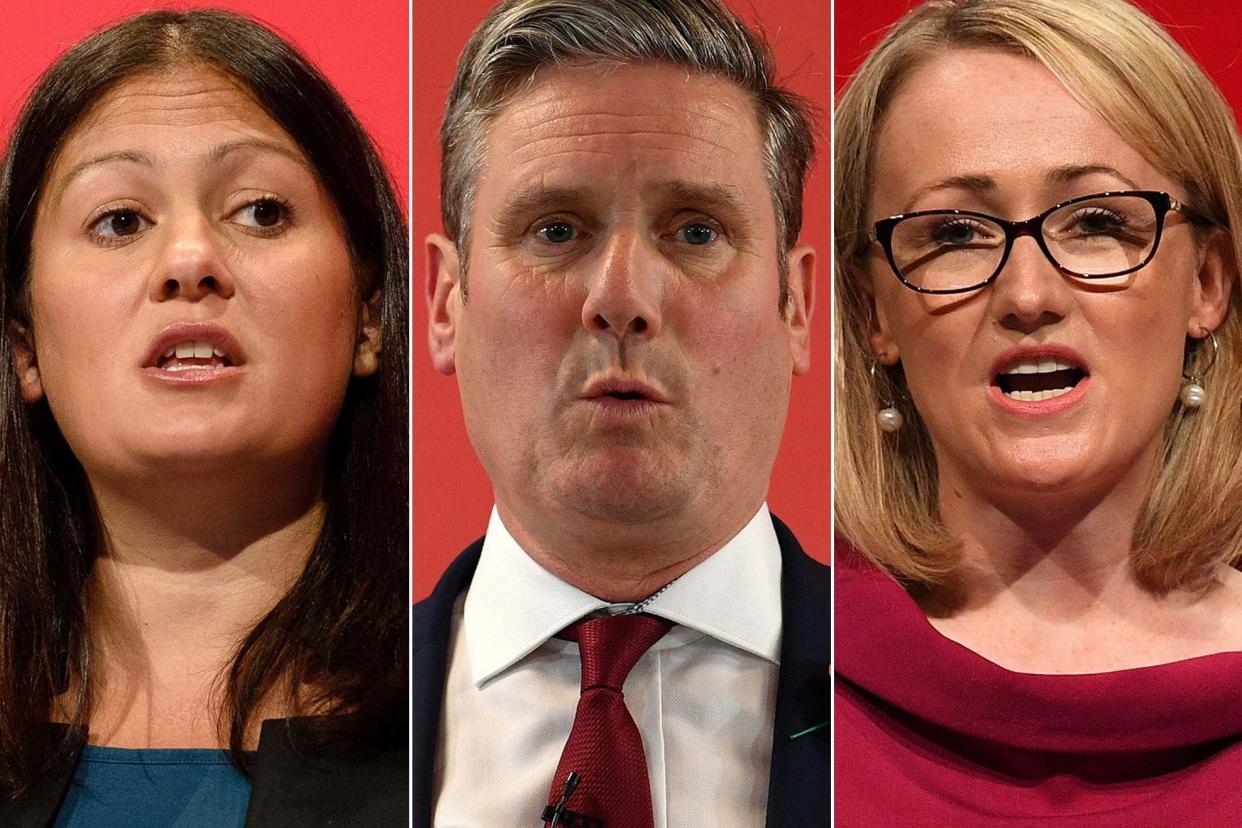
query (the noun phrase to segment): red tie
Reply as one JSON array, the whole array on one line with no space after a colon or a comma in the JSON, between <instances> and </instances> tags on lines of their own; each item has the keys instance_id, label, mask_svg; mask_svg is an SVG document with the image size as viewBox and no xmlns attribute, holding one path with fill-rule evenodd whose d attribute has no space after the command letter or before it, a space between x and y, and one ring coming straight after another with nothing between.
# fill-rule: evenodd
<instances>
[{"instance_id":1,"label":"red tie","mask_svg":"<svg viewBox=\"0 0 1242 828\"><path fill-rule=\"evenodd\" d=\"M649 779L641 735L624 702L622 687L626 678L640 657L670 629L672 623L646 614L597 617L581 621L560 632L559 637L578 641L582 668L581 693L573 725L550 788L549 805L559 802L569 772L579 773L581 781L566 805L567 811L604 821L605 828L653 828L654 819ZM572 825L573 821L564 818L559 824Z\"/></svg>"}]
</instances>

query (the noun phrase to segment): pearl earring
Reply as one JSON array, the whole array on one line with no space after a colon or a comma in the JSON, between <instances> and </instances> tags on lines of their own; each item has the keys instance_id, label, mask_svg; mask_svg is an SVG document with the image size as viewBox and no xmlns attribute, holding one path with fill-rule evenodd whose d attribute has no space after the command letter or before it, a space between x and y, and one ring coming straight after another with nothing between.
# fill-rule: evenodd
<instances>
[{"instance_id":1,"label":"pearl earring","mask_svg":"<svg viewBox=\"0 0 1242 828\"><path fill-rule=\"evenodd\" d=\"M904 426L904 415L897 409L895 401L889 401L877 414L877 421L880 429L887 433L893 433L898 431ZM874 383L876 375L876 363L872 363L870 367L871 375Z\"/></svg>"},{"instance_id":2,"label":"pearl earring","mask_svg":"<svg viewBox=\"0 0 1242 828\"><path fill-rule=\"evenodd\" d=\"M1183 373L1184 382L1179 393L1179 398L1185 408L1194 409L1200 408L1206 400L1206 391L1201 381L1200 376L1206 373L1215 363L1218 351L1218 343L1213 331L1206 331L1206 338L1211 345L1211 349L1208 364L1201 369L1200 373L1196 374Z\"/></svg>"}]
</instances>

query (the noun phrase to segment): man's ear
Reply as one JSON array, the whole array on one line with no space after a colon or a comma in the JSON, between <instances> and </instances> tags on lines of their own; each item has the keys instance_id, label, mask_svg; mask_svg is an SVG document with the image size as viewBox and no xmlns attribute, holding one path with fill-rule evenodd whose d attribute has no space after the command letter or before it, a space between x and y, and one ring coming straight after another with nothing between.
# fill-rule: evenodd
<instances>
[{"instance_id":1,"label":"man's ear","mask_svg":"<svg viewBox=\"0 0 1242 828\"><path fill-rule=\"evenodd\" d=\"M369 298L360 303L360 322L353 363L353 375L359 377L371 376L379 370L382 347L382 293L377 289Z\"/></svg>"},{"instance_id":2,"label":"man's ear","mask_svg":"<svg viewBox=\"0 0 1242 828\"><path fill-rule=\"evenodd\" d=\"M44 393L37 361L32 332L29 326L13 322L10 327L9 335L12 346L14 366L22 395L26 402L33 403L43 398Z\"/></svg>"},{"instance_id":3,"label":"man's ear","mask_svg":"<svg viewBox=\"0 0 1242 828\"><path fill-rule=\"evenodd\" d=\"M440 374L449 375L455 373L456 305L463 300L461 265L456 245L444 235L433 234L427 237L425 244L425 298L428 310L428 345L434 367Z\"/></svg>"},{"instance_id":4,"label":"man's ear","mask_svg":"<svg viewBox=\"0 0 1242 828\"><path fill-rule=\"evenodd\" d=\"M811 360L810 325L815 303L816 252L811 246L799 246L790 251L788 259L786 320L790 330L793 370L794 375L803 375L809 372Z\"/></svg>"},{"instance_id":5,"label":"man's ear","mask_svg":"<svg viewBox=\"0 0 1242 828\"><path fill-rule=\"evenodd\" d=\"M1239 275L1237 262L1229 238L1224 232L1216 231L1205 245L1203 257L1194 287L1194 296L1191 316L1188 321L1188 335L1197 338L1206 336L1205 331L1213 331L1222 323L1229 306L1231 294Z\"/></svg>"}]
</instances>

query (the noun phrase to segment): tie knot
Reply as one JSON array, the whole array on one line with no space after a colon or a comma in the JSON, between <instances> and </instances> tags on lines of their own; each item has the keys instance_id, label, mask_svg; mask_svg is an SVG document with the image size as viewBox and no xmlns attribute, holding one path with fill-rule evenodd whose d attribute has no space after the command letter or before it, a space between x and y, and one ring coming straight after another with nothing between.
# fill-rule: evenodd
<instances>
[{"instance_id":1,"label":"tie knot","mask_svg":"<svg viewBox=\"0 0 1242 828\"><path fill-rule=\"evenodd\" d=\"M576 622L560 633L560 637L578 641L582 668L582 692L599 686L621 692L625 679L640 657L673 626L671 622L646 614L595 617Z\"/></svg>"}]
</instances>

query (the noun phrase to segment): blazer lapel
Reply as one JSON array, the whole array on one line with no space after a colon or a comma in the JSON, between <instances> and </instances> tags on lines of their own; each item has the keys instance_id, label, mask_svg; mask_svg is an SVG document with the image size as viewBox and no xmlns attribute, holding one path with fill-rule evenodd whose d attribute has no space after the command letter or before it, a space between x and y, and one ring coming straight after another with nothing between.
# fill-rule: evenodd
<instances>
[{"instance_id":1,"label":"blazer lapel","mask_svg":"<svg viewBox=\"0 0 1242 828\"><path fill-rule=\"evenodd\" d=\"M86 728L71 729L64 724L48 724L42 731L49 746L64 744L67 737L72 748L60 757L56 764L41 776L32 788L15 800L0 798L0 825L16 828L47 828L53 824L72 780L86 740Z\"/></svg>"},{"instance_id":2,"label":"blazer lapel","mask_svg":"<svg viewBox=\"0 0 1242 828\"><path fill-rule=\"evenodd\" d=\"M780 671L774 725L767 819L768 828L830 825L830 728L826 726L830 716L830 669L831 650L830 569L807 556L790 530L774 516L773 520L782 552L782 591L783 625Z\"/></svg>"},{"instance_id":3,"label":"blazer lapel","mask_svg":"<svg viewBox=\"0 0 1242 828\"><path fill-rule=\"evenodd\" d=\"M316 734L317 719L311 717L265 720L262 725L245 825L249 828L278 826L403 825L408 807L406 752L403 740L393 738L393 731L378 733L364 745L350 747L319 745Z\"/></svg>"},{"instance_id":4,"label":"blazer lapel","mask_svg":"<svg viewBox=\"0 0 1242 828\"><path fill-rule=\"evenodd\" d=\"M448 646L453 608L457 599L467 588L477 567L483 543L482 538L463 551L445 572L431 596L415 605L412 612L412 715L411 719L412 827L417 828L431 828L434 776L444 690L447 677Z\"/></svg>"}]
</instances>

